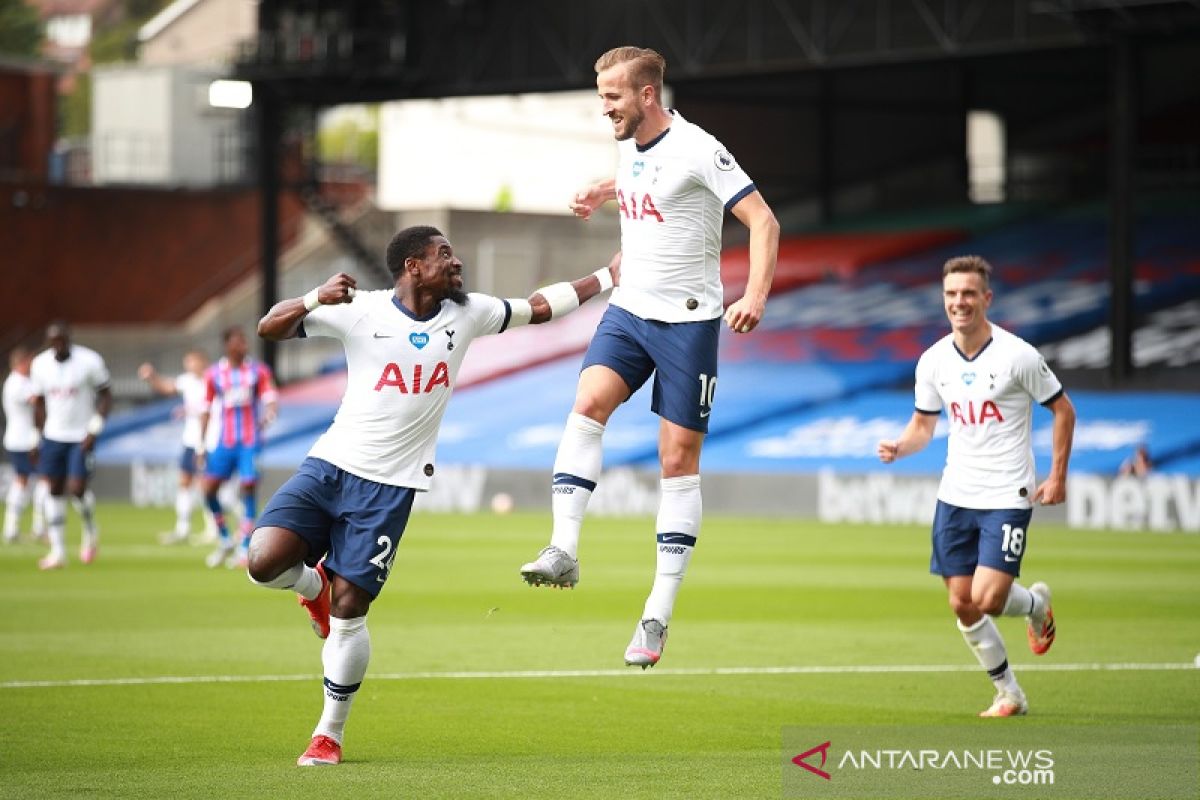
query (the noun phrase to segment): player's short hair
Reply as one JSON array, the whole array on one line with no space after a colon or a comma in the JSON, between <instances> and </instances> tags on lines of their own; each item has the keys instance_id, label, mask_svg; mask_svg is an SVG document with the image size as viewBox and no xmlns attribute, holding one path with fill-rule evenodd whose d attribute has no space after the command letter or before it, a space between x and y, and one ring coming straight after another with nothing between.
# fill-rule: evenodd
<instances>
[{"instance_id":1,"label":"player's short hair","mask_svg":"<svg viewBox=\"0 0 1200 800\"><path fill-rule=\"evenodd\" d=\"M614 66L628 63L627 74L636 90L649 84L654 90L657 98L661 104L663 92L663 84L666 66L665 58L653 49L630 46L624 46L611 49L600 56L595 63L595 70L597 74Z\"/></svg>"},{"instance_id":2,"label":"player's short hair","mask_svg":"<svg viewBox=\"0 0 1200 800\"><path fill-rule=\"evenodd\" d=\"M943 277L956 273L971 273L979 275L982 280L984 290L989 289L992 272L992 267L983 257L975 255L967 255L950 259L945 264L943 270Z\"/></svg>"},{"instance_id":3,"label":"player's short hair","mask_svg":"<svg viewBox=\"0 0 1200 800\"><path fill-rule=\"evenodd\" d=\"M59 319L54 319L47 325L46 334L47 338L52 338L58 336L70 337L70 326L65 320Z\"/></svg>"},{"instance_id":4,"label":"player's short hair","mask_svg":"<svg viewBox=\"0 0 1200 800\"><path fill-rule=\"evenodd\" d=\"M23 361L27 360L34 354L30 348L23 345L17 345L10 351L9 358L9 363L10 369L14 368Z\"/></svg>"},{"instance_id":5,"label":"player's short hair","mask_svg":"<svg viewBox=\"0 0 1200 800\"><path fill-rule=\"evenodd\" d=\"M222 330L222 342L227 344L235 335L241 335L244 339L246 335L245 331L241 325L232 325Z\"/></svg>"},{"instance_id":6,"label":"player's short hair","mask_svg":"<svg viewBox=\"0 0 1200 800\"><path fill-rule=\"evenodd\" d=\"M419 258L423 257L427 248L434 237L443 236L442 232L434 227L426 225L419 225L400 230L391 240L386 251L386 265L394 280L402 274L405 260L409 258Z\"/></svg>"}]
</instances>

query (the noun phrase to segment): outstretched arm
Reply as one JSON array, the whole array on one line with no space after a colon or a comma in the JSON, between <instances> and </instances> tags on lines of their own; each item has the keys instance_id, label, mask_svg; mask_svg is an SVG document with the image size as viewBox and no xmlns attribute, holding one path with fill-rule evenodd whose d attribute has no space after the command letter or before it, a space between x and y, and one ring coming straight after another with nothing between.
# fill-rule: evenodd
<instances>
[{"instance_id":1,"label":"outstretched arm","mask_svg":"<svg viewBox=\"0 0 1200 800\"><path fill-rule=\"evenodd\" d=\"M928 445L933 435L937 422L938 416L915 411L906 427L898 439L880 441L877 446L877 455L882 463L891 463L900 458L918 452Z\"/></svg>"},{"instance_id":2,"label":"outstretched arm","mask_svg":"<svg viewBox=\"0 0 1200 800\"><path fill-rule=\"evenodd\" d=\"M176 394L176 387L175 380L159 374L151 363L147 362L141 365L138 370L138 376L150 386L153 391L161 395L170 396Z\"/></svg>"},{"instance_id":3,"label":"outstretched arm","mask_svg":"<svg viewBox=\"0 0 1200 800\"><path fill-rule=\"evenodd\" d=\"M620 281L620 250L605 267L568 283L553 283L534 292L529 298L528 319L524 319L523 309L512 307L512 323L528 321L529 325L538 325L570 313L603 291L610 289Z\"/></svg>"},{"instance_id":4,"label":"outstretched arm","mask_svg":"<svg viewBox=\"0 0 1200 800\"><path fill-rule=\"evenodd\" d=\"M258 323L257 332L260 337L274 341L281 341L295 337L302 321L307 314L321 305L332 305L352 302L356 291L356 280L343 272L332 276L321 286L308 292L306 295L281 301L273 306L269 311Z\"/></svg>"},{"instance_id":5,"label":"outstretched arm","mask_svg":"<svg viewBox=\"0 0 1200 800\"><path fill-rule=\"evenodd\" d=\"M754 191L739 201L732 209L733 214L750 230L749 255L750 266L747 285L744 296L727 307L724 319L733 332L746 333L754 329L763 317L767 297L770 291L777 260L780 227L773 213L759 192Z\"/></svg>"}]
</instances>

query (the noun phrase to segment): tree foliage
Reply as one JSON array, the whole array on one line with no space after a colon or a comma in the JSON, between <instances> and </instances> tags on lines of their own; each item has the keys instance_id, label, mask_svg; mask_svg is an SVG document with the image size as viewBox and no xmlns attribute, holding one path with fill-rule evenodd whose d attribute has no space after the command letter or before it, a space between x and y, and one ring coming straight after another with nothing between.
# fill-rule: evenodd
<instances>
[{"instance_id":1,"label":"tree foliage","mask_svg":"<svg viewBox=\"0 0 1200 800\"><path fill-rule=\"evenodd\" d=\"M36 10L23 0L0 0L0 55L34 58L39 54L42 38L42 31Z\"/></svg>"}]
</instances>

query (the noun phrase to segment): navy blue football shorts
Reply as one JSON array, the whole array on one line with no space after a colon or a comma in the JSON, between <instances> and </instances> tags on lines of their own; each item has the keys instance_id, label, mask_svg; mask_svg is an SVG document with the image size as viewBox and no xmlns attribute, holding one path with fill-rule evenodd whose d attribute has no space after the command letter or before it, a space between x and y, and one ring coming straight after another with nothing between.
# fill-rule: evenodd
<instances>
[{"instance_id":1,"label":"navy blue football shorts","mask_svg":"<svg viewBox=\"0 0 1200 800\"><path fill-rule=\"evenodd\" d=\"M85 480L90 477L94 460L92 453L85 453L81 443L69 443L43 439L41 443L38 466L40 475L52 480L67 478Z\"/></svg>"},{"instance_id":2,"label":"navy blue football shorts","mask_svg":"<svg viewBox=\"0 0 1200 800\"><path fill-rule=\"evenodd\" d=\"M615 371L628 386L632 396L654 374L651 409L656 414L683 427L706 433L716 390L720 318L698 322L670 323L644 319L610 304L595 332L583 361L583 369L595 365L603 365Z\"/></svg>"},{"instance_id":3,"label":"navy blue football shorts","mask_svg":"<svg viewBox=\"0 0 1200 800\"><path fill-rule=\"evenodd\" d=\"M406 527L416 493L414 489L383 484L353 475L321 459L307 457L295 473L271 498L257 522L257 528L280 527L297 533L309 546L309 561L314 564L324 554L326 570L343 577L376 598L389 576L399 543Z\"/></svg>"},{"instance_id":4,"label":"navy blue football shorts","mask_svg":"<svg viewBox=\"0 0 1200 800\"><path fill-rule=\"evenodd\" d=\"M26 479L34 473L34 466L30 456L30 451L17 451L7 450L15 474Z\"/></svg>"},{"instance_id":5,"label":"navy blue football shorts","mask_svg":"<svg viewBox=\"0 0 1200 800\"><path fill-rule=\"evenodd\" d=\"M1020 576L1020 565L1026 549L1028 528L1032 515L1032 509L979 510L962 508L938 500L932 530L932 549L930 573L945 577L973 575L977 566L982 565L1016 576Z\"/></svg>"},{"instance_id":6,"label":"navy blue football shorts","mask_svg":"<svg viewBox=\"0 0 1200 800\"><path fill-rule=\"evenodd\" d=\"M194 447L185 447L181 453L178 465L179 470L186 475L194 475L196 472L196 452Z\"/></svg>"}]
</instances>

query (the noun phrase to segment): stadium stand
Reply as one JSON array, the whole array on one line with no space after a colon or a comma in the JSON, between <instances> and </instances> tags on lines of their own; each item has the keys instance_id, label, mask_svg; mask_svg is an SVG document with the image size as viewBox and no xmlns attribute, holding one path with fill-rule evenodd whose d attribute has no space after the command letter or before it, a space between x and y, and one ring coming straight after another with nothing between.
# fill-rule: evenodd
<instances>
[{"instance_id":1,"label":"stadium stand","mask_svg":"<svg viewBox=\"0 0 1200 800\"><path fill-rule=\"evenodd\" d=\"M1003 216L1000 227L964 225L902 232L824 234L790 239L781 256L781 276L761 329L752 337L723 337L720 405L705 454L706 468L720 472L774 472L830 466L856 470L873 466L873 442L900 429L911 412L911 393L889 388L909 383L917 356L947 330L940 314L940 263L965 251L985 254L997 267L992 318L1038 345L1083 334L1106 318L1105 223L1097 208ZM603 308L598 304L554 324L558 330L528 329L478 342L468 356L444 424L439 461L513 468L540 468L552 462L563 419L570 406L581 353ZM1074 463L1078 469L1112 474L1133 445L1146 440L1164 470L1194 471L1200 459L1200 424L1177 424L1197 398L1187 394L1111 395L1073 391L1081 416ZM1142 220L1138 232L1136 304L1140 313L1181 306L1200 296L1200 235L1189 212L1166 210ZM283 390L280 420L263 455L267 466L290 467L298 462L335 411L346 377L334 361L334 371ZM648 385L612 418L606 438L606 466L653 466L658 428L642 411L650 404ZM98 457L116 463L161 452L163 462L173 457L177 433L159 403L113 423L134 433L106 438ZM936 447L899 465L901 471L939 472L943 455ZM726 254L731 280L744 273L744 251L732 247Z\"/></svg>"}]
</instances>

